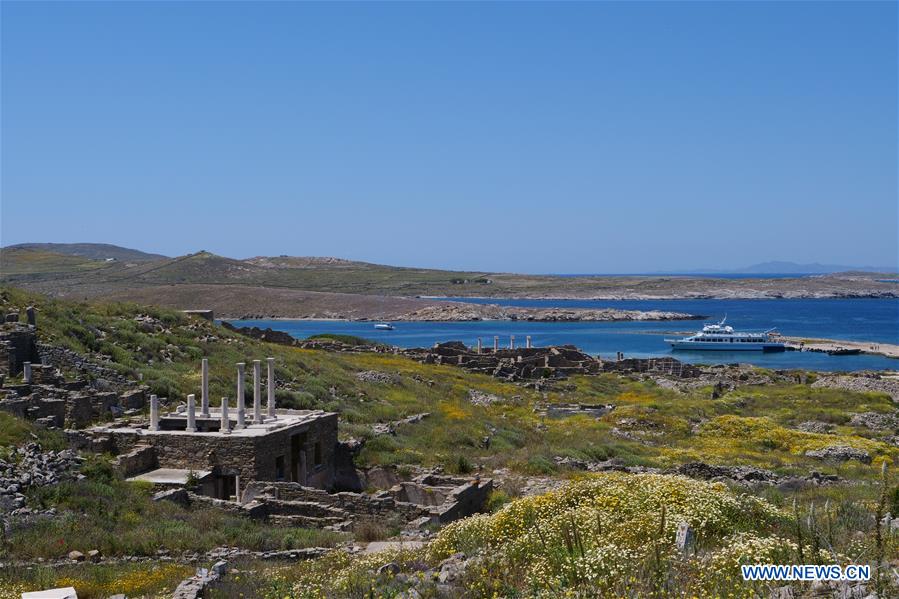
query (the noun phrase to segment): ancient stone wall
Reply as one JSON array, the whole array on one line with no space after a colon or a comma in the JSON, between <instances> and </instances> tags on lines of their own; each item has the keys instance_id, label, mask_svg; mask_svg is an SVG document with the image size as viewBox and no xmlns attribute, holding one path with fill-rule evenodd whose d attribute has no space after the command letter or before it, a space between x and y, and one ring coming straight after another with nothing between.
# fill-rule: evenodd
<instances>
[{"instance_id":1,"label":"ancient stone wall","mask_svg":"<svg viewBox=\"0 0 899 599\"><path fill-rule=\"evenodd\" d=\"M141 444L134 447L131 451L121 454L114 460L113 465L120 474L126 478L158 468L159 466L155 448L151 446Z\"/></svg>"},{"instance_id":2,"label":"ancient stone wall","mask_svg":"<svg viewBox=\"0 0 899 599\"><path fill-rule=\"evenodd\" d=\"M52 346L42 343L38 343L36 361L68 371L76 371L80 374L95 380L100 379L106 381L116 388L130 387L134 383L113 369L94 362L77 353L66 348Z\"/></svg>"},{"instance_id":3,"label":"ancient stone wall","mask_svg":"<svg viewBox=\"0 0 899 599\"><path fill-rule=\"evenodd\" d=\"M37 350L36 331L34 327L17 323L6 323L0 326L0 373L9 376L21 375L24 362L40 363L40 357Z\"/></svg>"}]
</instances>

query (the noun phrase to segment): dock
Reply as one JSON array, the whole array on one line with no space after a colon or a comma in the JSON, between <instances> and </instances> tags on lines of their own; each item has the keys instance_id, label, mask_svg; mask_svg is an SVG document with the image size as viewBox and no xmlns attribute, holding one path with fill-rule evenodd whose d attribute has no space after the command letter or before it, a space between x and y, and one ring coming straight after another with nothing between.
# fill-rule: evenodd
<instances>
[{"instance_id":1,"label":"dock","mask_svg":"<svg viewBox=\"0 0 899 599\"><path fill-rule=\"evenodd\" d=\"M791 337L781 337L788 350L797 351L829 352L839 349L859 349L862 354L879 355L886 357L899 359L899 345L874 342L864 342L840 340Z\"/></svg>"}]
</instances>

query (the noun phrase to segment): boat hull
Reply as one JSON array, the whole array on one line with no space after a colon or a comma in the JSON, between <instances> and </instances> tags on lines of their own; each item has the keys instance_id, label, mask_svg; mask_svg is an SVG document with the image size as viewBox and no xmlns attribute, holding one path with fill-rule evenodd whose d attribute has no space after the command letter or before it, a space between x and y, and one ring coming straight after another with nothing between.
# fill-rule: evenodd
<instances>
[{"instance_id":1,"label":"boat hull","mask_svg":"<svg viewBox=\"0 0 899 599\"><path fill-rule=\"evenodd\" d=\"M773 352L784 351L785 347L782 343L762 342L748 342L734 343L718 342L684 341L674 340L668 342L674 350L707 351L754 351Z\"/></svg>"}]
</instances>

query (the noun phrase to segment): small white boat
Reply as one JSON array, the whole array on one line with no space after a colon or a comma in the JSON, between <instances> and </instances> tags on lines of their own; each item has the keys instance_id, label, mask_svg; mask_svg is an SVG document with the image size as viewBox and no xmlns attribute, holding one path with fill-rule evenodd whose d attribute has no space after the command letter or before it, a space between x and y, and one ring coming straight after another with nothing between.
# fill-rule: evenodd
<instances>
[{"instance_id":1,"label":"small white boat","mask_svg":"<svg viewBox=\"0 0 899 599\"><path fill-rule=\"evenodd\" d=\"M377 330L394 330L395 328L392 324L384 322L380 323L376 323L373 327Z\"/></svg>"},{"instance_id":2,"label":"small white boat","mask_svg":"<svg viewBox=\"0 0 899 599\"><path fill-rule=\"evenodd\" d=\"M704 325L701 331L691 336L678 339L664 339L676 350L706 350L729 351L759 351L772 352L785 350L785 344L773 334L774 329L760 332L737 332L731 326L725 325L726 317L719 323Z\"/></svg>"}]
</instances>

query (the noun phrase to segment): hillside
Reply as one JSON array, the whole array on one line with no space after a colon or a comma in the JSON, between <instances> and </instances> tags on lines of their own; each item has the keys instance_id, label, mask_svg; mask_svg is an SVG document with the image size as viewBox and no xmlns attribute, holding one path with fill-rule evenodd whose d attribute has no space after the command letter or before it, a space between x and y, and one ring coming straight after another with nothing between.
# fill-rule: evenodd
<instances>
[{"instance_id":1,"label":"hillside","mask_svg":"<svg viewBox=\"0 0 899 599\"><path fill-rule=\"evenodd\" d=\"M412 300L395 298L440 297L646 299L711 298L735 299L746 298L899 297L899 288L871 273L846 273L798 278L744 279L677 276L602 276L572 277L476 272L462 272L388 266L330 258L290 257L258 257L240 260L203 252L149 261L102 261L34 249L8 248L0 252L0 281L54 296L84 299L111 297L136 301L163 301L162 305L180 308L209 307L228 315L260 314L276 317L294 317L322 312L319 302L334 314L350 314L360 318L387 318L414 306ZM246 305L250 288L258 304L258 310ZM416 309L434 305L431 299L415 304ZM330 298L313 294L334 294Z\"/></svg>"},{"instance_id":2,"label":"hillside","mask_svg":"<svg viewBox=\"0 0 899 599\"><path fill-rule=\"evenodd\" d=\"M8 246L2 249L27 249L85 258L92 260L103 260L112 259L121 261L140 262L160 260L166 258L166 256L144 252L139 250L109 244L97 243L25 243Z\"/></svg>"},{"instance_id":3,"label":"hillside","mask_svg":"<svg viewBox=\"0 0 899 599\"><path fill-rule=\"evenodd\" d=\"M50 278L60 274L64 275L81 274L86 271L105 268L106 264L98 261L76 256L50 252L38 249L23 247L10 247L0 250L0 272L4 278L14 277L19 275L28 276L38 279L46 277Z\"/></svg>"}]
</instances>

